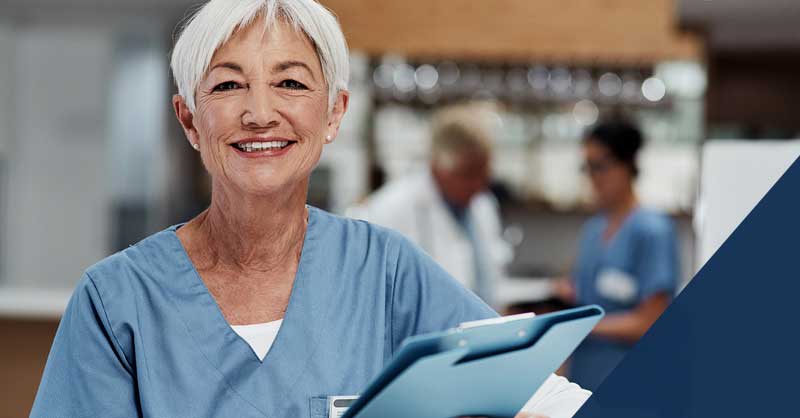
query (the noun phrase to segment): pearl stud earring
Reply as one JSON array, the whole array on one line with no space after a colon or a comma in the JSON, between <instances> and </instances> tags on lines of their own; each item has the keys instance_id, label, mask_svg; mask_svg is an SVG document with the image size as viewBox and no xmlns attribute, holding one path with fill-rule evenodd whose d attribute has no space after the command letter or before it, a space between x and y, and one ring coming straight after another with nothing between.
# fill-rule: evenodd
<instances>
[{"instance_id":1,"label":"pearl stud earring","mask_svg":"<svg viewBox=\"0 0 800 418\"><path fill-rule=\"evenodd\" d=\"M331 143L333 140L332 136L328 135L327 137L326 135L325 142L327 143Z\"/></svg>"},{"instance_id":2,"label":"pearl stud earring","mask_svg":"<svg viewBox=\"0 0 800 418\"><path fill-rule=\"evenodd\" d=\"M193 143L192 146L195 150L199 151L200 148L199 143Z\"/></svg>"}]
</instances>

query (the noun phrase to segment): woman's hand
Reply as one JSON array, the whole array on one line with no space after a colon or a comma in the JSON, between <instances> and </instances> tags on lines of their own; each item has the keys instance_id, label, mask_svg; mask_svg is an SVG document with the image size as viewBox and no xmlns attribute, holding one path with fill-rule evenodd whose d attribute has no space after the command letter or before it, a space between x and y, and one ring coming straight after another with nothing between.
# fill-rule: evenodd
<instances>
[{"instance_id":1,"label":"woman's hand","mask_svg":"<svg viewBox=\"0 0 800 418\"><path fill-rule=\"evenodd\" d=\"M552 285L552 292L555 297L561 300L566 303L573 304L576 302L576 291L571 279L566 277L561 277L553 280Z\"/></svg>"},{"instance_id":2,"label":"woman's hand","mask_svg":"<svg viewBox=\"0 0 800 418\"><path fill-rule=\"evenodd\" d=\"M609 314L598 323L592 332L595 335L611 338L633 343L639 340L659 317L669 305L671 297L667 292L661 292L645 299L637 306L633 310L623 313Z\"/></svg>"}]
</instances>

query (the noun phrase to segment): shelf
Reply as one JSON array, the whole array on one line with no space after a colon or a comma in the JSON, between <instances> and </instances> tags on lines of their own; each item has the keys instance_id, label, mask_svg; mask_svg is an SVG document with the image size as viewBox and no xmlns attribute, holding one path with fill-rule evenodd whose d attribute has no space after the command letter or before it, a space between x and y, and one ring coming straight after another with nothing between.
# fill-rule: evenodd
<instances>
[{"instance_id":1,"label":"shelf","mask_svg":"<svg viewBox=\"0 0 800 418\"><path fill-rule=\"evenodd\" d=\"M5 287L0 286L0 317L7 318L42 319L58 319L63 315L73 290L65 289L54 290L46 289L18 288Z\"/></svg>"}]
</instances>

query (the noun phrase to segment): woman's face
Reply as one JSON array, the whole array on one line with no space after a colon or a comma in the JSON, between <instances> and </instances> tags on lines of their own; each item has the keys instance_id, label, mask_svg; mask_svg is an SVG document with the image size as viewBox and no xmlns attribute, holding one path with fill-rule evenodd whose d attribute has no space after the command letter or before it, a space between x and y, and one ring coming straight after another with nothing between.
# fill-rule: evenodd
<instances>
[{"instance_id":1,"label":"woman's face","mask_svg":"<svg viewBox=\"0 0 800 418\"><path fill-rule=\"evenodd\" d=\"M628 197L631 190L632 177L629 167L617 160L606 146L590 139L584 143L584 170L589 176L597 204L604 209L612 208Z\"/></svg>"},{"instance_id":2,"label":"woman's face","mask_svg":"<svg viewBox=\"0 0 800 418\"><path fill-rule=\"evenodd\" d=\"M215 53L205 77L201 80L195 93L196 112L192 115L179 95L173 99L176 112L190 142L198 144L203 163L211 175L215 187L223 187L235 192L253 195L267 195L277 192L290 192L294 186L304 185L319 160L326 137L334 138L347 105L347 92L340 92L332 110L328 110L328 90L316 52L309 39L281 20L266 32L262 18L255 23L239 30Z\"/></svg>"}]
</instances>

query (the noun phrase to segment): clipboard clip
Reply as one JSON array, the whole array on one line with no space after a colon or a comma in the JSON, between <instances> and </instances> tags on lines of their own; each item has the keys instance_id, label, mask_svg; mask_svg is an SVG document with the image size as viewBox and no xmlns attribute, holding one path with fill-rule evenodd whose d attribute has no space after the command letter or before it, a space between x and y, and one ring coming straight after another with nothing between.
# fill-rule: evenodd
<instances>
[{"instance_id":1,"label":"clipboard clip","mask_svg":"<svg viewBox=\"0 0 800 418\"><path fill-rule=\"evenodd\" d=\"M535 317L535 313L529 312L531 313L525 313L506 316L466 322L460 324L456 329L458 330L462 330L484 326L493 325L511 322L519 320L527 319Z\"/></svg>"}]
</instances>

